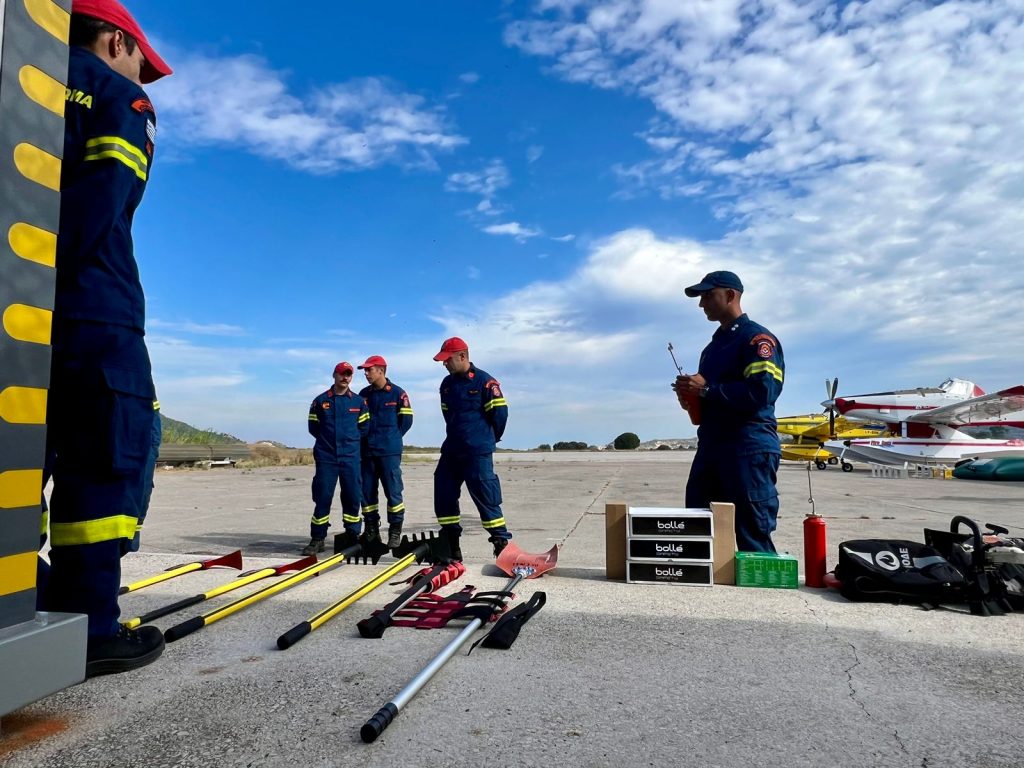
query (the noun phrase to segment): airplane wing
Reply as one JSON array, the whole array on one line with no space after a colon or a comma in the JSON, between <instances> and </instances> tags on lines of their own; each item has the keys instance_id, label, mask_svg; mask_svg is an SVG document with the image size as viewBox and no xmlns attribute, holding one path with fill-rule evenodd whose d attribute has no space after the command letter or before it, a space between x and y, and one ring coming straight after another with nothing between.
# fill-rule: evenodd
<instances>
[{"instance_id":1,"label":"airplane wing","mask_svg":"<svg viewBox=\"0 0 1024 768\"><path fill-rule=\"evenodd\" d=\"M919 411L905 417L904 421L931 424L941 424L964 425L979 421L984 421L1024 410L1024 385L1019 385L1012 388L924 411Z\"/></svg>"}]
</instances>

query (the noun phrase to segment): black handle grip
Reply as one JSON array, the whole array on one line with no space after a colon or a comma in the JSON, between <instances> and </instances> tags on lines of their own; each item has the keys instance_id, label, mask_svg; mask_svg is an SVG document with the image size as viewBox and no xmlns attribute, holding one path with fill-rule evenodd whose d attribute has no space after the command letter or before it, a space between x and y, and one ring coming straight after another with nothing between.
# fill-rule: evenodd
<instances>
[{"instance_id":1,"label":"black handle grip","mask_svg":"<svg viewBox=\"0 0 1024 768\"><path fill-rule=\"evenodd\" d=\"M140 624L146 624L156 619L181 610L201 602L205 599L205 595L200 594L193 596L154 610L139 617Z\"/></svg>"},{"instance_id":2,"label":"black handle grip","mask_svg":"<svg viewBox=\"0 0 1024 768\"><path fill-rule=\"evenodd\" d=\"M196 616L165 631L164 636L166 642L173 642L205 626L204 620L202 616Z\"/></svg>"},{"instance_id":3,"label":"black handle grip","mask_svg":"<svg viewBox=\"0 0 1024 768\"><path fill-rule=\"evenodd\" d=\"M379 711L361 727L360 734L361 738L364 743L371 743L375 741L391 723L398 714L398 709L391 701L378 710Z\"/></svg>"},{"instance_id":4,"label":"black handle grip","mask_svg":"<svg viewBox=\"0 0 1024 768\"><path fill-rule=\"evenodd\" d=\"M358 622L357 627L362 638L369 639L377 639L381 638L384 632L389 625L389 621L383 620L375 614Z\"/></svg>"},{"instance_id":5,"label":"black handle grip","mask_svg":"<svg viewBox=\"0 0 1024 768\"><path fill-rule=\"evenodd\" d=\"M122 586L119 588L118 595L120 596L126 594L129 590L127 586Z\"/></svg>"},{"instance_id":6,"label":"black handle grip","mask_svg":"<svg viewBox=\"0 0 1024 768\"><path fill-rule=\"evenodd\" d=\"M277 645L280 650L286 650L307 635L312 631L312 626L308 621L304 621L289 630L278 638Z\"/></svg>"}]
</instances>

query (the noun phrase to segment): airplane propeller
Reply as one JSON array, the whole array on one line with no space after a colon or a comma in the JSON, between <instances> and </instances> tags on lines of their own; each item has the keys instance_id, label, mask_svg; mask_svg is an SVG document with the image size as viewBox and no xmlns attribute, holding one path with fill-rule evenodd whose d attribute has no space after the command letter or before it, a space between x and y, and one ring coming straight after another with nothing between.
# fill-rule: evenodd
<instances>
[{"instance_id":1,"label":"airplane propeller","mask_svg":"<svg viewBox=\"0 0 1024 768\"><path fill-rule=\"evenodd\" d=\"M835 430L835 398L838 387L838 378L836 377L831 380L825 379L826 393L826 401L821 402L829 416L829 429L831 438L835 439L836 435Z\"/></svg>"}]
</instances>

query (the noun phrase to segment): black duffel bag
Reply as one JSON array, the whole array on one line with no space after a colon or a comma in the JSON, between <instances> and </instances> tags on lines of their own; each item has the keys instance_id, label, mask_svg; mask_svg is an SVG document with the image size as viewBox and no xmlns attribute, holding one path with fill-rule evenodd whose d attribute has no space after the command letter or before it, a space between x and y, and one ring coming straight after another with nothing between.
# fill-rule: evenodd
<instances>
[{"instance_id":1,"label":"black duffel bag","mask_svg":"<svg viewBox=\"0 0 1024 768\"><path fill-rule=\"evenodd\" d=\"M840 593L852 601L896 602L916 602L927 608L946 603L965 602L965 576L934 548L918 542L903 540L866 539L842 542L839 546L839 557L834 576L841 582Z\"/></svg>"}]
</instances>

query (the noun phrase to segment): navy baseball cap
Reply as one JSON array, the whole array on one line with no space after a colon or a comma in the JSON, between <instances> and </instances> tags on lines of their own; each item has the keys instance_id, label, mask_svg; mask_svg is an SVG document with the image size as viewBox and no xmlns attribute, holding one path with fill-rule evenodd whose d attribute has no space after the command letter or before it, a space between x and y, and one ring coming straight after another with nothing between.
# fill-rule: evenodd
<instances>
[{"instance_id":1,"label":"navy baseball cap","mask_svg":"<svg viewBox=\"0 0 1024 768\"><path fill-rule=\"evenodd\" d=\"M740 278L734 273L730 271L715 271L707 274L700 282L685 289L685 295L692 298L697 297L706 292L716 287L729 288L734 289L741 293L744 291Z\"/></svg>"}]
</instances>

